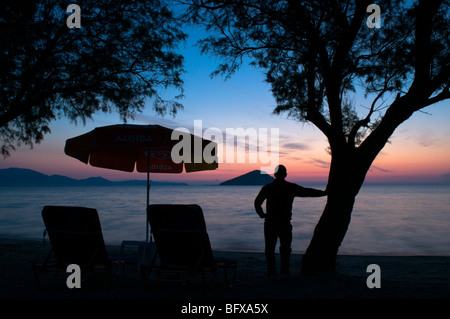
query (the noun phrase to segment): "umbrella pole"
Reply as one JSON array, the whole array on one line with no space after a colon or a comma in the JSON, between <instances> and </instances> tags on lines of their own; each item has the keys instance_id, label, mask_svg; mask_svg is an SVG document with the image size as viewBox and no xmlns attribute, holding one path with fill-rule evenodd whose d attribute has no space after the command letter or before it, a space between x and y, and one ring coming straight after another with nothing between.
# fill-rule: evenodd
<instances>
[{"instance_id":1,"label":"umbrella pole","mask_svg":"<svg viewBox=\"0 0 450 319\"><path fill-rule=\"evenodd\" d=\"M148 215L149 197L149 190L150 186L149 181L149 173L147 170L147 192L146 209L146 240L148 243L149 235L149 230L148 219Z\"/></svg>"},{"instance_id":2,"label":"umbrella pole","mask_svg":"<svg viewBox=\"0 0 450 319\"><path fill-rule=\"evenodd\" d=\"M150 188L150 177L149 179L150 174L149 169L150 171L150 157L149 148L148 146L147 155L147 192L146 211L146 242L148 242L149 238L149 230L148 211L149 204ZM152 238L150 235L150 242L152 242Z\"/></svg>"}]
</instances>

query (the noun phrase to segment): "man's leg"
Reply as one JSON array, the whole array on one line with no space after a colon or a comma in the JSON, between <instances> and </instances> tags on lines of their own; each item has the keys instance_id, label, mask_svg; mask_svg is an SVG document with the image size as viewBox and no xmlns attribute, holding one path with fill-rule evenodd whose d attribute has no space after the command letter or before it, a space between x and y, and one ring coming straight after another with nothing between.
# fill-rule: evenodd
<instances>
[{"instance_id":1,"label":"man's leg","mask_svg":"<svg viewBox=\"0 0 450 319\"><path fill-rule=\"evenodd\" d=\"M282 225L280 231L280 249L281 269L281 273L287 275L291 274L290 273L290 259L292 248L291 250L292 236L292 227L291 223L287 223L287 224Z\"/></svg>"},{"instance_id":2,"label":"man's leg","mask_svg":"<svg viewBox=\"0 0 450 319\"><path fill-rule=\"evenodd\" d=\"M276 227L270 223L265 222L264 224L265 246L265 253L267 265L267 274L268 276L275 275L276 273L275 246L276 248L277 236Z\"/></svg>"}]
</instances>

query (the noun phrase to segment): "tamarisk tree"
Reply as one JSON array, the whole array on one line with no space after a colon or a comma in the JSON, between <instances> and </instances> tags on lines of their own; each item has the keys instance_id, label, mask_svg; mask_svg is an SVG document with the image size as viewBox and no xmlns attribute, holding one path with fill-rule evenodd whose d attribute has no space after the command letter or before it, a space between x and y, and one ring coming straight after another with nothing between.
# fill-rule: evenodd
<instances>
[{"instance_id":1,"label":"tamarisk tree","mask_svg":"<svg viewBox=\"0 0 450 319\"><path fill-rule=\"evenodd\" d=\"M377 1L381 14L380 24L378 29L371 0L325 1L269 0L204 1L194 0L188 3L188 16L194 23L204 26L209 33L199 43L204 53L221 57L223 62L218 67L214 74L230 76L249 58L253 66L263 69L277 103L274 113L287 112L291 117L314 124L328 139L331 158L327 189L328 197L325 207L303 259L302 272L306 273L319 269L334 269L338 251L347 231L356 197L374 160L397 128L414 113L432 104L450 98L450 71L449 0L421 1ZM351 95L361 89L366 99L366 107L358 109L351 103Z\"/></svg>"},{"instance_id":2,"label":"tamarisk tree","mask_svg":"<svg viewBox=\"0 0 450 319\"><path fill-rule=\"evenodd\" d=\"M87 0L77 1L77 5L69 5L57 0L4 0L0 6L0 130L1 154L7 157L16 145L39 143L50 130L49 123L57 118L65 117L76 123L91 118L95 112L118 112L123 120L129 119L144 108L147 99L151 102L158 113L175 113L181 106L179 101L182 83L183 57L175 52L176 45L187 37L181 30L179 22L162 0L115 0L107 1ZM170 98L164 98L160 92L167 88L176 89L180 94Z\"/></svg>"}]
</instances>

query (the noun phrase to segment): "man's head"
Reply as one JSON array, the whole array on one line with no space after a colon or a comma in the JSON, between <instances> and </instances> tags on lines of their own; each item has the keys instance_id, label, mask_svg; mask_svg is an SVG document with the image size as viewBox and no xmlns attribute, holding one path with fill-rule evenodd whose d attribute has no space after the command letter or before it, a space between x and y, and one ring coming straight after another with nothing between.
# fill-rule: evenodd
<instances>
[{"instance_id":1,"label":"man's head","mask_svg":"<svg viewBox=\"0 0 450 319\"><path fill-rule=\"evenodd\" d=\"M285 179L287 175L287 171L285 166L283 165L279 165L275 168L275 172L274 175L276 179Z\"/></svg>"}]
</instances>

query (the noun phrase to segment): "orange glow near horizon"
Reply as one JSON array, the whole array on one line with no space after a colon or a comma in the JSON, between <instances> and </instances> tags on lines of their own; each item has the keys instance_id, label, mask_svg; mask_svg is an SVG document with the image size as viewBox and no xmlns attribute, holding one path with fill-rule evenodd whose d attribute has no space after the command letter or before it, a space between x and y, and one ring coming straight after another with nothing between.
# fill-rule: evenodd
<instances>
[{"instance_id":1,"label":"orange glow near horizon","mask_svg":"<svg viewBox=\"0 0 450 319\"><path fill-rule=\"evenodd\" d=\"M445 148L424 149L416 145L410 145L395 143L398 145L389 145L382 151L374 162L367 176L366 181L371 182L397 182L402 181L421 182L436 182L443 181L442 176L449 173L450 152L446 152ZM113 181L137 179L146 180L146 174L134 172L133 173L116 171L107 169L92 167L67 156L61 151L51 151L50 147L43 145L32 150L24 148L19 150L8 158L3 160L1 168L15 167L32 169L48 175L62 175L77 179L82 179L90 177L102 177ZM299 183L311 183L316 182L325 183L328 177L330 157L321 145L317 150L306 151L302 150L296 151L290 151L289 155L285 155L285 150L281 148L279 162L288 168L288 180ZM273 176L273 170L267 165L259 163L220 163L218 170L200 172L176 174L151 174L151 179L158 181L203 182L218 183L241 175L253 170L262 170Z\"/></svg>"},{"instance_id":2,"label":"orange glow near horizon","mask_svg":"<svg viewBox=\"0 0 450 319\"><path fill-rule=\"evenodd\" d=\"M449 129L437 127L431 134L423 134L413 122L410 126L404 126L401 131L392 138L392 143L386 145L374 162L366 178L366 182L430 182L437 183L450 181L450 158ZM30 169L49 175L62 175L77 179L82 179L90 177L102 177L113 181L139 179L146 180L146 174L135 172L131 173L93 167L85 164L64 154L64 143L67 138L76 136L89 130L85 128L79 128L69 133L68 126L62 126L54 129L52 134L47 135L43 142L31 149L24 145L11 153L10 157L0 161L0 168L16 167ZM286 120L286 127L280 127L279 159L275 162L285 165L288 171L288 180L299 183L327 183L331 156L326 152L327 142L321 133L316 131L300 130L297 126L287 127L293 123ZM157 181L176 181L188 183L218 183L241 175L254 170L262 170L272 175L274 166L260 161L249 163L248 153L245 159L245 163L238 163L236 155L230 163L220 162L217 170L211 171L176 174L151 174L151 179ZM246 151L241 148L241 152Z\"/></svg>"}]
</instances>

